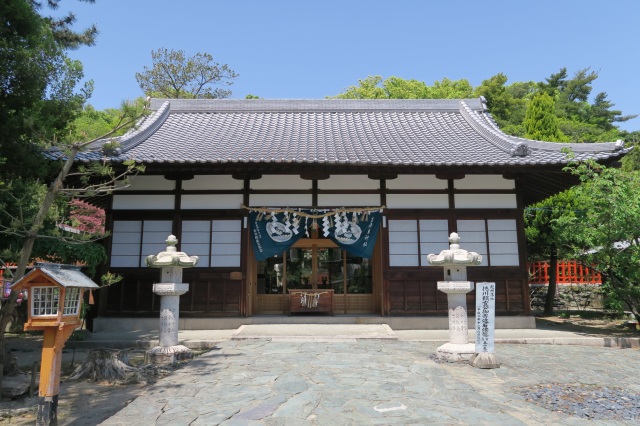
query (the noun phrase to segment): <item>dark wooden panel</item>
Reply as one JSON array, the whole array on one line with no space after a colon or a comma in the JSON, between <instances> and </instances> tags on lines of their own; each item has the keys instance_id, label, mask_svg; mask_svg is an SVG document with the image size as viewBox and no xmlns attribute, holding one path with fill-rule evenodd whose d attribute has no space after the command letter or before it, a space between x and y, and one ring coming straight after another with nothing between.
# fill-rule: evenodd
<instances>
[{"instance_id":1,"label":"dark wooden panel","mask_svg":"<svg viewBox=\"0 0 640 426\"><path fill-rule=\"evenodd\" d=\"M187 317L226 315L236 316L240 314L242 291L242 281L230 280L230 272L226 270L199 269L194 268L183 270L183 282L189 283L189 291L180 296L180 315ZM159 280L159 269L149 269L113 270L123 277L122 281L109 287L106 292L97 297L106 297L106 308L102 315L109 316L119 316L126 315L141 316L158 315L160 307L160 297L154 294L152 290L153 283Z\"/></svg>"},{"instance_id":2,"label":"dark wooden panel","mask_svg":"<svg viewBox=\"0 0 640 426\"><path fill-rule=\"evenodd\" d=\"M443 280L443 272L441 268L393 268L388 271L388 294L390 311L392 315L448 315L447 297L445 293L437 290L437 281ZM468 280L476 282L496 282L496 313L506 315L519 315L528 313L524 290L526 283L526 279L521 268L501 268L476 267L468 269ZM470 316L475 314L475 292L469 292L467 296L467 304Z\"/></svg>"}]
</instances>

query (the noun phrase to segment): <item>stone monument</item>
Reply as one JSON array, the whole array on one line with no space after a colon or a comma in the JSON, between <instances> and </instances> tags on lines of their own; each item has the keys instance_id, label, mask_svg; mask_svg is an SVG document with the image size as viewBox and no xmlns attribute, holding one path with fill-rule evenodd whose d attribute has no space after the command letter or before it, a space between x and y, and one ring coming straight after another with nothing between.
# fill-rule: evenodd
<instances>
[{"instance_id":1,"label":"stone monument","mask_svg":"<svg viewBox=\"0 0 640 426\"><path fill-rule=\"evenodd\" d=\"M192 358L192 353L190 349L178 343L179 317L179 297L188 291L189 287L188 283L182 283L182 269L197 266L198 256L189 256L183 252L178 252L176 246L178 241L175 236L171 235L166 240L167 246L166 251L161 252L157 255L151 255L146 258L147 267L161 268L161 276L160 283L153 284L153 292L161 296L160 304L159 345L148 350L145 355L146 362L157 364L171 363L180 360Z\"/></svg>"},{"instance_id":2,"label":"stone monument","mask_svg":"<svg viewBox=\"0 0 640 426\"><path fill-rule=\"evenodd\" d=\"M475 344L469 344L466 294L474 289L474 283L467 280L466 266L480 265L482 258L480 254L461 249L459 244L460 238L454 231L449 238L450 248L438 254L429 254L426 259L431 265L444 267L444 281L437 281L437 288L447 294L449 327L449 333L450 341L437 349L437 357L450 362L469 361L475 353Z\"/></svg>"},{"instance_id":3,"label":"stone monument","mask_svg":"<svg viewBox=\"0 0 640 426\"><path fill-rule=\"evenodd\" d=\"M476 284L476 333L475 354L470 360L470 364L477 368L486 369L499 368L494 352L495 310L495 290L496 286L495 282L480 282Z\"/></svg>"}]
</instances>

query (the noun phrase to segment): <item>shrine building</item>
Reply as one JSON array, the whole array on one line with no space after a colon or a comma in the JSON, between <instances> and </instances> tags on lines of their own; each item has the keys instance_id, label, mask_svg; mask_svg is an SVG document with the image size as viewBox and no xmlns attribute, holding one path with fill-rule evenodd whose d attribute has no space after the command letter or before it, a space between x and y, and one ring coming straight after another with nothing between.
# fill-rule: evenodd
<instances>
[{"instance_id":1,"label":"shrine building","mask_svg":"<svg viewBox=\"0 0 640 426\"><path fill-rule=\"evenodd\" d=\"M458 232L462 248L482 254L482 264L468 268L468 280L496 282L497 327L516 328L531 319L523 216L524 208L578 182L565 168L569 162L592 159L606 165L618 161L628 150L620 143L549 143L510 136L499 130L481 98L457 100L211 100L151 99L151 114L135 129L118 139L117 146L100 141L78 157L79 162L109 161L116 168L128 159L145 165L145 170L101 201L107 213L109 271L122 275L122 282L98 291L97 325L120 319L158 319L159 297L152 292L152 284L158 281L158 271L145 266L145 257L165 250L168 235L177 236L178 250L200 258L196 267L184 270L183 280L190 290L180 297L180 315L188 328L217 328L223 317L243 324L255 317L272 318L307 315L393 319L403 317L421 317L426 324L442 319L446 329L447 296L436 289L436 282L443 279L443 267L428 266L426 255L447 249L449 233ZM474 307L474 292L468 294L468 306Z\"/></svg>"}]
</instances>

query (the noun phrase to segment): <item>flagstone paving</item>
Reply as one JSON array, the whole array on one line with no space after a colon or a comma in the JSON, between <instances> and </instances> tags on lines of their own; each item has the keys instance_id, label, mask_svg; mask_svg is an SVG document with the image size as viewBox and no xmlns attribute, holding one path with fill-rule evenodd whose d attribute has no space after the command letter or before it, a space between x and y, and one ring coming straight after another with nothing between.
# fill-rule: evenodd
<instances>
[{"instance_id":1,"label":"flagstone paving","mask_svg":"<svg viewBox=\"0 0 640 426\"><path fill-rule=\"evenodd\" d=\"M518 425L583 424L585 419L571 413L554 412L531 400L523 390L546 385L553 389L573 385L587 385L595 390L607 386L623 390L629 396L640 395L637 373L640 366L640 352L636 349L617 349L586 346L524 345L496 344L496 356L501 368L482 370L467 365L437 362L434 355L440 343L388 340L317 341L266 339L222 341L209 352L189 362L186 366L160 381L118 413L105 421L102 425L169 425L284 425L435 424ZM609 419L631 424L640 420L632 412L627 419L603 416L591 423L598 424Z\"/></svg>"}]
</instances>

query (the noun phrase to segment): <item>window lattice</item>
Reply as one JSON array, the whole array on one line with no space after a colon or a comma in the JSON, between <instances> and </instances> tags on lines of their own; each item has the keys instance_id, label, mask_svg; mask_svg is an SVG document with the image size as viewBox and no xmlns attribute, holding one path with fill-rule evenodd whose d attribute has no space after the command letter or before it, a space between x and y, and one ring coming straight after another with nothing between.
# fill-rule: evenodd
<instances>
[{"instance_id":1,"label":"window lattice","mask_svg":"<svg viewBox=\"0 0 640 426\"><path fill-rule=\"evenodd\" d=\"M59 300L59 289L54 287L33 287L32 304L32 316L50 316L58 314Z\"/></svg>"},{"instance_id":2,"label":"window lattice","mask_svg":"<svg viewBox=\"0 0 640 426\"><path fill-rule=\"evenodd\" d=\"M77 315L80 303L80 288L67 288L65 292L65 297L64 304L63 315Z\"/></svg>"}]
</instances>

